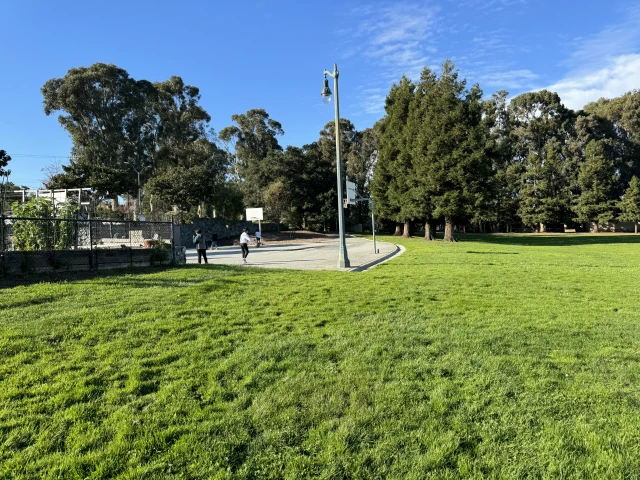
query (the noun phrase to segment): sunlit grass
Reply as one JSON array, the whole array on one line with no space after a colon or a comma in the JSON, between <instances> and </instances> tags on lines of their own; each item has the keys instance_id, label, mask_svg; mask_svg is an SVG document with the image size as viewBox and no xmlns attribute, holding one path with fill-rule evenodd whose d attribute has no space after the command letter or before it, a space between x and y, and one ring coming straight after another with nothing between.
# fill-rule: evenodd
<instances>
[{"instance_id":1,"label":"sunlit grass","mask_svg":"<svg viewBox=\"0 0 640 480\"><path fill-rule=\"evenodd\" d=\"M166 271L114 272L92 279L37 284L0 290L0 479L144 478L640 478L640 238L632 236L465 236L459 244L393 239L407 246L405 255L365 273L307 272L232 267L190 266Z\"/></svg>"}]
</instances>

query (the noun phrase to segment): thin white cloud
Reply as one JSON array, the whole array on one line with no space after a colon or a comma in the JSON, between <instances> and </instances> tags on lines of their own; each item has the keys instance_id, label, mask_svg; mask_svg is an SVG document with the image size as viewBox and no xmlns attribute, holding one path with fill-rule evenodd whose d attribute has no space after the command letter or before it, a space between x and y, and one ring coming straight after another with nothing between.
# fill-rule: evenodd
<instances>
[{"instance_id":1,"label":"thin white cloud","mask_svg":"<svg viewBox=\"0 0 640 480\"><path fill-rule=\"evenodd\" d=\"M573 74L545 88L558 93L566 107L576 110L582 109L586 104L602 98L613 98L640 87L640 54L631 54L627 55L621 55L609 61L608 65L595 71L578 74Z\"/></svg>"},{"instance_id":2,"label":"thin white cloud","mask_svg":"<svg viewBox=\"0 0 640 480\"><path fill-rule=\"evenodd\" d=\"M527 69L519 69L521 70L516 70L501 72L488 73L480 76L479 79L481 86L496 87L502 89L519 89L530 88L533 86L533 82L539 79L539 75Z\"/></svg>"},{"instance_id":3,"label":"thin white cloud","mask_svg":"<svg viewBox=\"0 0 640 480\"><path fill-rule=\"evenodd\" d=\"M585 37L576 38L570 43L575 49L562 64L570 68L569 72L561 79L546 87L549 90L557 92L565 105L575 110L583 108L586 104L601 98L613 98L640 87L640 4L626 9L620 14L621 22L606 26L598 33Z\"/></svg>"},{"instance_id":4,"label":"thin white cloud","mask_svg":"<svg viewBox=\"0 0 640 480\"><path fill-rule=\"evenodd\" d=\"M351 14L358 19L353 30L345 33L348 37L347 51L352 55L356 52L360 54L375 66L379 82L374 85L368 85L368 88L380 88L380 92L387 92L392 81L398 81L402 75L415 79L419 78L422 68L429 63L430 59L437 51L433 38L436 27L436 8L424 4L404 2L398 2L354 9ZM381 114L384 110L385 93L377 93L373 95L363 93L360 97L356 114Z\"/></svg>"},{"instance_id":5,"label":"thin white cloud","mask_svg":"<svg viewBox=\"0 0 640 480\"><path fill-rule=\"evenodd\" d=\"M435 51L435 46L429 43L435 21L435 12L433 8L411 3L394 3L377 9L369 8L357 26L353 36L360 44L364 54L390 75L398 76L403 74L414 75L417 67L425 64L427 59L426 53Z\"/></svg>"},{"instance_id":6,"label":"thin white cloud","mask_svg":"<svg viewBox=\"0 0 640 480\"><path fill-rule=\"evenodd\" d=\"M467 9L471 8L488 13L501 11L514 6L523 6L527 4L529 0L466 0L462 1L458 0L451 0L456 4L458 8Z\"/></svg>"},{"instance_id":7,"label":"thin white cloud","mask_svg":"<svg viewBox=\"0 0 640 480\"><path fill-rule=\"evenodd\" d=\"M603 62L610 62L620 55L636 53L640 44L640 6L634 6L624 10L620 16L622 21L616 24L607 26L599 32L591 36L574 38L570 43L574 48L572 55L562 64L576 70L593 70L594 67L603 65Z\"/></svg>"}]
</instances>

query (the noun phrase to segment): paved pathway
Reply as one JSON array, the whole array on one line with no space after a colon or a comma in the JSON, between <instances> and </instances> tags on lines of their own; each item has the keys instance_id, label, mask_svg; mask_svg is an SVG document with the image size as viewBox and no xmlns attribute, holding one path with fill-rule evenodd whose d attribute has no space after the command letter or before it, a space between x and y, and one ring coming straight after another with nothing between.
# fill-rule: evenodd
<instances>
[{"instance_id":1,"label":"paved pathway","mask_svg":"<svg viewBox=\"0 0 640 480\"><path fill-rule=\"evenodd\" d=\"M353 237L347 239L347 250L351 265L349 269L341 269L337 267L339 243L337 239L318 243L284 244L263 245L259 248L249 245L250 253L248 257L248 266L254 266L268 268L281 268L305 270L326 270L363 271L372 267L404 252L404 247L385 242L377 242L378 254L373 254L373 242L361 238ZM226 246L213 251L207 250L207 256L210 264L243 265L240 246ZM187 250L187 263L197 263L197 252L192 248Z\"/></svg>"}]
</instances>

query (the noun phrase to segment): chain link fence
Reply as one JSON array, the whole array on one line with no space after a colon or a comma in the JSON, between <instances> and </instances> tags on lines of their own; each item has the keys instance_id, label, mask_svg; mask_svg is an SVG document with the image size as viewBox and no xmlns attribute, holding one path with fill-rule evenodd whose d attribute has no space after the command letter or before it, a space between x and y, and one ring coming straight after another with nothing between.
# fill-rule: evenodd
<instances>
[{"instance_id":1,"label":"chain link fence","mask_svg":"<svg viewBox=\"0 0 640 480\"><path fill-rule=\"evenodd\" d=\"M86 219L6 217L2 217L0 224L0 271L7 273L17 272L30 273L58 270L93 270L131 266L169 263L174 257L173 240L173 227L171 222L148 222Z\"/></svg>"}]
</instances>

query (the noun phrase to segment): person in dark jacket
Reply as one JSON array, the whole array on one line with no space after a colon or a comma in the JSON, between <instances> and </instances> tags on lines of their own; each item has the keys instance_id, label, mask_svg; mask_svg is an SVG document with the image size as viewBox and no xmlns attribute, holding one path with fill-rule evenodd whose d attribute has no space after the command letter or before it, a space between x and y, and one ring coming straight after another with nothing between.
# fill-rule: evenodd
<instances>
[{"instance_id":1,"label":"person in dark jacket","mask_svg":"<svg viewBox=\"0 0 640 480\"><path fill-rule=\"evenodd\" d=\"M214 234L216 233L212 234L211 242L210 246L210 250L214 250L214 246L217 251L218 248L218 244L217 246L218 240L218 234Z\"/></svg>"},{"instance_id":2,"label":"person in dark jacket","mask_svg":"<svg viewBox=\"0 0 640 480\"><path fill-rule=\"evenodd\" d=\"M198 263L201 264L204 257L205 264L208 264L208 260L206 254L206 241L200 229L195 232L196 234L193 238L193 243L197 250L198 254Z\"/></svg>"}]
</instances>

